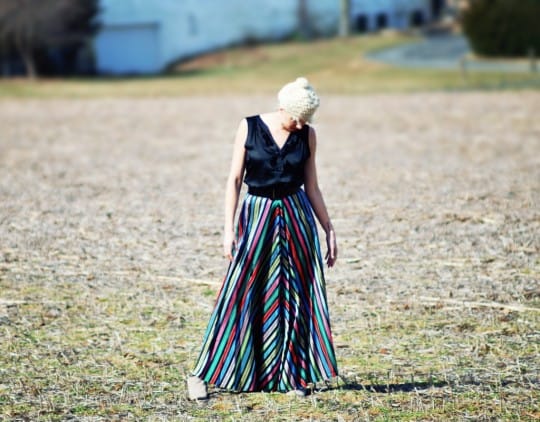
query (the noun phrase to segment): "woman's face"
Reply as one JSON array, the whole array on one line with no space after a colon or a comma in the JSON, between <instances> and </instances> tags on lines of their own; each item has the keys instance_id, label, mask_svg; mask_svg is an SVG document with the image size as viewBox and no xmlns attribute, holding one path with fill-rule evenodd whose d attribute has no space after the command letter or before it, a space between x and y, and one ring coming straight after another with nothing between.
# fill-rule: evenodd
<instances>
[{"instance_id":1,"label":"woman's face","mask_svg":"<svg viewBox=\"0 0 540 422\"><path fill-rule=\"evenodd\" d=\"M297 119L287 112L285 110L281 109L282 119L282 128L290 132L302 129L302 127L307 123L301 119Z\"/></svg>"}]
</instances>

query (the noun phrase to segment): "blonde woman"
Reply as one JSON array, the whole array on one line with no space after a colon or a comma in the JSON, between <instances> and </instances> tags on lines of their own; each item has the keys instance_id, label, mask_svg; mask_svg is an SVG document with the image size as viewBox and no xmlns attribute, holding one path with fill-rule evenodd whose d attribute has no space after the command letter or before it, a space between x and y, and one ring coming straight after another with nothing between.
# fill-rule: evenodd
<instances>
[{"instance_id":1,"label":"blonde woman","mask_svg":"<svg viewBox=\"0 0 540 422\"><path fill-rule=\"evenodd\" d=\"M319 97L304 77L284 86L278 93L279 107L276 111L246 118L240 123L236 136L230 172L226 186L224 240L224 255L231 261L208 325L199 357L187 386L189 399L204 399L208 398L207 383L235 392L252 391L270 391L289 392L301 396L305 395L310 385L337 376L337 370L326 297L322 258L315 217L325 230L327 247L326 263L331 268L337 260L336 238L317 179L316 164L316 133L309 123L319 104ZM248 185L248 192L244 198L235 232L233 222L243 181Z\"/></svg>"}]
</instances>

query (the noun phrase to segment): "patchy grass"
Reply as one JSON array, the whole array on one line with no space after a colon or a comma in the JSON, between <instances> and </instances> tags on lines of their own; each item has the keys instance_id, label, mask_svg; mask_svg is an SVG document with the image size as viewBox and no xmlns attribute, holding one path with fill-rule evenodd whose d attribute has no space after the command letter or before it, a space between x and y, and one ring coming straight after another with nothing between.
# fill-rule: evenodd
<instances>
[{"instance_id":1,"label":"patchy grass","mask_svg":"<svg viewBox=\"0 0 540 422\"><path fill-rule=\"evenodd\" d=\"M198 308L196 298L206 295L206 286L196 286L187 294L180 279L177 285L156 282L150 273L135 282L125 279L121 285L105 290L80 283L64 283L47 278L19 280L16 286L11 279L9 267L4 264L0 284L4 314L0 328L3 340L0 346L2 381L0 385L0 416L7 419L58 420L96 416L102 419L130 418L155 420L180 418L248 420L456 420L468 418L531 419L538 417L538 342L538 312L513 313L500 309L451 309L441 304L430 306L423 304L380 304L356 316L345 306L334 305L332 310L336 325L336 343L342 376L333 382L317 386L313 394L302 400L279 394L234 394L213 392L208 402L196 403L186 401L184 380L194 361L207 315Z\"/></svg>"},{"instance_id":2,"label":"patchy grass","mask_svg":"<svg viewBox=\"0 0 540 422\"><path fill-rule=\"evenodd\" d=\"M273 94L276 88L300 75L308 76L322 94L360 94L378 92L410 92L440 90L468 90L537 89L540 85L539 74L512 74L492 72L471 72L465 79L459 70L400 69L366 60L362 55L369 51L412 41L415 37L390 33L382 35L356 36L346 39L319 40L314 42L296 42L233 48L172 66L168 74L152 77L69 79L47 79L31 82L24 80L0 80L0 98L21 97L53 98L58 97L140 97L231 94Z\"/></svg>"}]
</instances>

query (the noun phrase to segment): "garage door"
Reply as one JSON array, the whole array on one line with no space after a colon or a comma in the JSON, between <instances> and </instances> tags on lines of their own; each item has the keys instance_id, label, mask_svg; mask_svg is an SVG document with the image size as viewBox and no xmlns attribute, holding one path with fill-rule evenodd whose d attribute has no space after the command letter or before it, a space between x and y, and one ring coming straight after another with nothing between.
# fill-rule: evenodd
<instances>
[{"instance_id":1,"label":"garage door","mask_svg":"<svg viewBox=\"0 0 540 422\"><path fill-rule=\"evenodd\" d=\"M147 24L136 24L124 25L104 26L96 37L95 46L98 71L102 73L123 74L129 74L152 73L160 71L161 67L159 49L158 23L149 23Z\"/></svg>"}]
</instances>

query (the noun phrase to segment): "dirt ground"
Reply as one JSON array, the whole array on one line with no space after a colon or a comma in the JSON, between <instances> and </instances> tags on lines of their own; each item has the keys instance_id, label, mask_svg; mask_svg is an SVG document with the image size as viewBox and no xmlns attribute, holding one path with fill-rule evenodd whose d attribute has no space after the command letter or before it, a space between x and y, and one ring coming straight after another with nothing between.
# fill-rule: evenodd
<instances>
[{"instance_id":1,"label":"dirt ground","mask_svg":"<svg viewBox=\"0 0 540 422\"><path fill-rule=\"evenodd\" d=\"M340 262L327 276L330 290L355 286L365 290L373 300L412 299L421 296L437 296L468 300L488 300L510 303L526 301L529 290L538 289L540 204L540 96L536 93L470 94L431 94L324 98L315 124L319 137L318 165L320 183L339 236ZM191 98L185 99L50 101L7 101L0 103L0 195L0 233L5 261L16 259L26 271L36 271L46 266L58 274L87 273L106 283L106 273L135 267L155 275L220 281L225 263L220 257L223 191L235 128L243 116L273 108L273 98Z\"/></svg>"},{"instance_id":2,"label":"dirt ground","mask_svg":"<svg viewBox=\"0 0 540 422\"><path fill-rule=\"evenodd\" d=\"M418 305L437 306L474 315L476 309L495 309L539 315L540 291L540 94L535 92L503 93L437 93L348 97L324 96L314 125L317 130L319 181L336 229L340 251L337 266L327 272L327 288L339 355L346 361L347 347L341 339L363 312L390 305L405 310ZM10 289L0 294L0 317L15 298L14 291L40 277L67 283L81 283L115 294L131 287L134 279L160 280L182 287L185 295L202 285L216 291L227 266L221 255L223 193L235 130L242 116L267 111L275 106L273 97L198 97L169 99L12 100L0 101L0 277ZM528 339L532 344L539 340L538 318L533 317ZM197 306L208 313L214 296L201 296ZM530 363L536 382L540 365ZM354 374L354 365L344 365L345 373Z\"/></svg>"}]
</instances>

